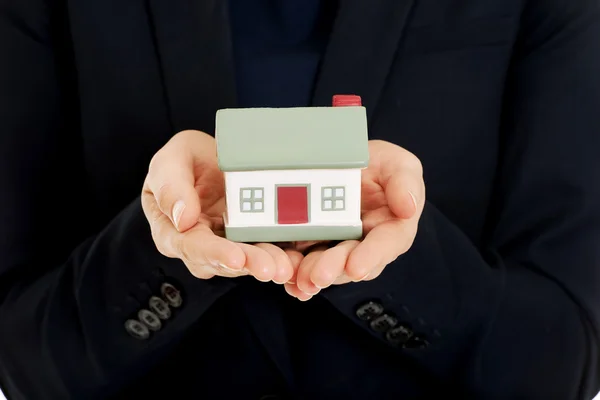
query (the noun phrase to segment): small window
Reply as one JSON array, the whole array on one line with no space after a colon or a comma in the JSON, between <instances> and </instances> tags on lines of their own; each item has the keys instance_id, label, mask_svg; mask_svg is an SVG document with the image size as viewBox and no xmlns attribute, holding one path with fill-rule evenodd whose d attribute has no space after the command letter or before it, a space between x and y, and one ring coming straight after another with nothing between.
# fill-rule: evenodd
<instances>
[{"instance_id":1,"label":"small window","mask_svg":"<svg viewBox=\"0 0 600 400\"><path fill-rule=\"evenodd\" d=\"M247 213L252 212L264 212L264 192L263 188L241 188L240 191L240 208L241 212Z\"/></svg>"},{"instance_id":2,"label":"small window","mask_svg":"<svg viewBox=\"0 0 600 400\"><path fill-rule=\"evenodd\" d=\"M322 187L322 211L336 211L345 210L345 187Z\"/></svg>"}]
</instances>

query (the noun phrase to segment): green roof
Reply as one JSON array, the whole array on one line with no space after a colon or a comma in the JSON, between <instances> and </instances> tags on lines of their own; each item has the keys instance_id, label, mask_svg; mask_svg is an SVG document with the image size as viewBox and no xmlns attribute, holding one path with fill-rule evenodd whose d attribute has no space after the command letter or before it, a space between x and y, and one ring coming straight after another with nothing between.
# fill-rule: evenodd
<instances>
[{"instance_id":1,"label":"green roof","mask_svg":"<svg viewBox=\"0 0 600 400\"><path fill-rule=\"evenodd\" d=\"M275 170L296 169L334 169L367 167L369 159L368 148L368 133L366 112L364 107L299 107L297 108L265 108L227 109L219 110L216 115L216 136L219 167L224 171Z\"/></svg>"}]
</instances>

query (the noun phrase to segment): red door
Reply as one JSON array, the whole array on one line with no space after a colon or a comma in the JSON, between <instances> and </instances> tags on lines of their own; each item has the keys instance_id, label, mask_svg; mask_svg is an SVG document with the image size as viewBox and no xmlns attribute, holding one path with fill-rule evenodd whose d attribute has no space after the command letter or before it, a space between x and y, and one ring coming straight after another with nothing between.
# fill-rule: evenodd
<instances>
[{"instance_id":1,"label":"red door","mask_svg":"<svg viewBox=\"0 0 600 400\"><path fill-rule=\"evenodd\" d=\"M308 222L308 190L307 186L279 186L277 189L277 220L278 224L299 224Z\"/></svg>"}]
</instances>

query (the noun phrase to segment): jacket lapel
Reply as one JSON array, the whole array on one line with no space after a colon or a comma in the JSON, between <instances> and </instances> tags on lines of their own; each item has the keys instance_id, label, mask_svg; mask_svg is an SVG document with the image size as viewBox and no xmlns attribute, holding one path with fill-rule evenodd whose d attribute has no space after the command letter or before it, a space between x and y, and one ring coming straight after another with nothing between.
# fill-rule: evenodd
<instances>
[{"instance_id":1,"label":"jacket lapel","mask_svg":"<svg viewBox=\"0 0 600 400\"><path fill-rule=\"evenodd\" d=\"M215 112L220 108L236 106L236 95L234 69L227 2L220 0L149 0L151 22L154 28L157 52L160 59L165 87L165 96L169 106L172 128L176 132L186 129L198 129L213 133ZM330 105L333 94L354 93L362 96L369 118L373 115L390 69L411 9L415 0L341 0L339 12L323 62L313 98L313 105Z\"/></svg>"},{"instance_id":2,"label":"jacket lapel","mask_svg":"<svg viewBox=\"0 0 600 400\"><path fill-rule=\"evenodd\" d=\"M149 15L154 29L157 52L160 60L165 88L165 96L168 103L173 133L188 129L197 129L210 133L214 133L215 112L220 108L231 107L235 105L235 79L232 59L231 40L229 30L227 2L220 0L149 0Z\"/></svg>"},{"instance_id":3,"label":"jacket lapel","mask_svg":"<svg viewBox=\"0 0 600 400\"><path fill-rule=\"evenodd\" d=\"M323 106L331 105L331 97L335 94L356 94L361 96L369 117L372 117L391 67L413 4L415 0L341 0L338 14L323 63L313 99L314 105Z\"/></svg>"}]
</instances>

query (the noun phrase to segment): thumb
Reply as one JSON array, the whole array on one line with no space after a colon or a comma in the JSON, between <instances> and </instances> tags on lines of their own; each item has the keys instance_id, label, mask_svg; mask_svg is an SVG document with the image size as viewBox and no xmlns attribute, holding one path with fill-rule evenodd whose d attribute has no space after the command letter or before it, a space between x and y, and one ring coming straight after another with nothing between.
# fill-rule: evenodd
<instances>
[{"instance_id":1,"label":"thumb","mask_svg":"<svg viewBox=\"0 0 600 400\"><path fill-rule=\"evenodd\" d=\"M152 159L146 181L147 189L155 198L162 213L168 217L179 232L183 232L196 225L200 217L201 209L200 199L194 185L195 181L192 158L181 155L186 153L184 149L177 155L165 147Z\"/></svg>"},{"instance_id":2,"label":"thumb","mask_svg":"<svg viewBox=\"0 0 600 400\"><path fill-rule=\"evenodd\" d=\"M425 185L423 179L423 168L419 159L414 154L399 146L385 141L373 140L369 142L370 157L375 161L373 169L376 177L371 179L377 180L384 192L389 210L399 219L411 219L421 212L425 203Z\"/></svg>"},{"instance_id":3,"label":"thumb","mask_svg":"<svg viewBox=\"0 0 600 400\"><path fill-rule=\"evenodd\" d=\"M182 182L173 181L169 186L163 187L165 189L154 195L162 212L170 218L176 229L180 232L184 232L196 225L200 218L201 209L199 197L193 186Z\"/></svg>"},{"instance_id":4,"label":"thumb","mask_svg":"<svg viewBox=\"0 0 600 400\"><path fill-rule=\"evenodd\" d=\"M413 174L397 172L388 179L384 188L389 209L397 217L403 219L410 219L417 213L419 208L421 192L420 186L422 186Z\"/></svg>"}]
</instances>

